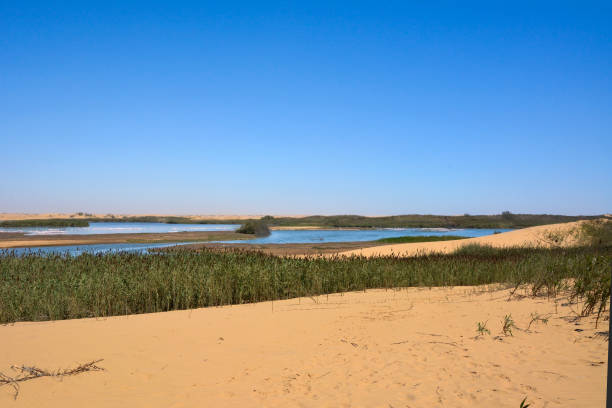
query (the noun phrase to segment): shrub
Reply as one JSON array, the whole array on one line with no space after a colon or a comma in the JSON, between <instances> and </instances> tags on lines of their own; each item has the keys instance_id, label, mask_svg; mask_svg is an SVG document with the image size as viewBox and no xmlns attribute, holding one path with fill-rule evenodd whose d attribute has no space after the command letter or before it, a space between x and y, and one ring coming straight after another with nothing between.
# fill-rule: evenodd
<instances>
[{"instance_id":1,"label":"shrub","mask_svg":"<svg viewBox=\"0 0 612 408\"><path fill-rule=\"evenodd\" d=\"M264 237L270 235L270 231L266 223L262 221L247 221L246 223L242 224L240 228L235 232L246 234L253 234L259 237Z\"/></svg>"}]
</instances>

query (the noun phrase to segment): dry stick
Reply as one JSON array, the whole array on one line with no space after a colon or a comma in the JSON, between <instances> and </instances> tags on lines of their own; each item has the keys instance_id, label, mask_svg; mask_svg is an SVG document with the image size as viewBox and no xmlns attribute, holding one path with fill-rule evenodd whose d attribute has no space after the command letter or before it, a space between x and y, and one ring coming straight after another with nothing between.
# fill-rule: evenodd
<instances>
[{"instance_id":1,"label":"dry stick","mask_svg":"<svg viewBox=\"0 0 612 408\"><path fill-rule=\"evenodd\" d=\"M52 372L35 367L21 366L11 366L12 369L21 373L16 377L11 377L0 372L0 387L7 385L12 386L15 392L14 399L17 399L19 392L19 382L30 380L41 377L58 377L74 375L90 371L102 371L105 369L96 365L96 364L104 360L100 359L85 363L80 365L72 369L59 370Z\"/></svg>"}]
</instances>

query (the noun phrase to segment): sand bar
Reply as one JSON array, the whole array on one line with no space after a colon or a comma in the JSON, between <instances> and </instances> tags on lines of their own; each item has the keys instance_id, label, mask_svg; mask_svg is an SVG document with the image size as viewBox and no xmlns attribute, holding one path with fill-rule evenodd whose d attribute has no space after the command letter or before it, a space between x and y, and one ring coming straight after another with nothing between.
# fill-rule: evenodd
<instances>
[{"instance_id":1,"label":"sand bar","mask_svg":"<svg viewBox=\"0 0 612 408\"><path fill-rule=\"evenodd\" d=\"M25 235L22 233L14 233L0 232L0 248L34 247L41 246L74 245L106 244L121 243L154 243L212 241L235 240L252 239L255 235L234 233L233 231L181 231L183 232L159 233L131 233L76 235Z\"/></svg>"}]
</instances>

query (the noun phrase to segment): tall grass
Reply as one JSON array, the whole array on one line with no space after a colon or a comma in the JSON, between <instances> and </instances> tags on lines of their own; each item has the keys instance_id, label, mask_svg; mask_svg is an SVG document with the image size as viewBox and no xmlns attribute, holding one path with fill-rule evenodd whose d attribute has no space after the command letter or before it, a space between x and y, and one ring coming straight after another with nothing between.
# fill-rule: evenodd
<instances>
[{"instance_id":1,"label":"tall grass","mask_svg":"<svg viewBox=\"0 0 612 408\"><path fill-rule=\"evenodd\" d=\"M253 302L377 288L392 288L418 286L447 286L488 284L499 282L514 285L543 283L536 294L546 294L566 280L584 283L574 292L577 300L591 297L595 303L594 310L598 311L607 293L595 291L609 283L612 247L599 248L551 249L502 249L480 252L403 258L390 256L377 258L353 257L327 258L282 258L255 252L231 251L226 252L208 251L199 252L183 251L147 255L126 253L93 255L85 254L77 257L29 255L16 256L7 251L0 253L0 322L64 319L152 312Z\"/></svg>"}]
</instances>

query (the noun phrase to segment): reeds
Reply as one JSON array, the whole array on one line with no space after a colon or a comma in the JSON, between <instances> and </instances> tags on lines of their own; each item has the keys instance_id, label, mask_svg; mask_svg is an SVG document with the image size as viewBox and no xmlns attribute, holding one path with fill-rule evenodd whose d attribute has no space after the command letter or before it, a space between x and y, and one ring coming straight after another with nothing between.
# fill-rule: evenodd
<instances>
[{"instance_id":1,"label":"reeds","mask_svg":"<svg viewBox=\"0 0 612 408\"><path fill-rule=\"evenodd\" d=\"M281 258L256 252L238 251L211 251L193 252L185 250L150 255L123 253L71 256L29 254L20 257L8 251L0 252L0 322L51 320L132 314L246 303L378 288L394 288L420 286L451 286L499 283L534 289L529 294L551 296L570 282L573 301L585 301L583 313L602 312L609 297L611 248L586 248L546 249L527 248L507 249L473 248L449 255L431 255L409 258L393 256L369 258L359 256L328 258Z\"/></svg>"}]
</instances>

